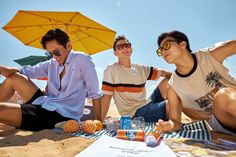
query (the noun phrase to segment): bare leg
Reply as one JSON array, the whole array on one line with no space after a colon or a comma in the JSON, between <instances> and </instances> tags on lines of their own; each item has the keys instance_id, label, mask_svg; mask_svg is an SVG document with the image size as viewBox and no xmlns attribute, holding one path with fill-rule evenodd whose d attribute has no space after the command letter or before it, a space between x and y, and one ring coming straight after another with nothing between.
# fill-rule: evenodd
<instances>
[{"instance_id":1,"label":"bare leg","mask_svg":"<svg viewBox=\"0 0 236 157\"><path fill-rule=\"evenodd\" d=\"M215 94L214 105L214 113L218 120L227 127L231 128L235 130L236 130L236 122L235 124L236 116L236 89L230 88L225 88L220 90Z\"/></svg>"},{"instance_id":2,"label":"bare leg","mask_svg":"<svg viewBox=\"0 0 236 157\"><path fill-rule=\"evenodd\" d=\"M22 117L22 113L21 108L19 104L7 103L0 102L0 123L2 123L13 126L18 127L21 125Z\"/></svg>"},{"instance_id":3,"label":"bare leg","mask_svg":"<svg viewBox=\"0 0 236 157\"><path fill-rule=\"evenodd\" d=\"M166 99L166 88L168 84L168 79L163 79L158 86L161 94L164 99Z\"/></svg>"},{"instance_id":4,"label":"bare leg","mask_svg":"<svg viewBox=\"0 0 236 157\"><path fill-rule=\"evenodd\" d=\"M38 87L30 80L26 76L21 74L17 72L13 75L12 75L5 80L1 85L0 83L0 102L5 102L9 100L13 95L16 90L19 94L20 94L24 101L27 101L31 99L34 94L38 89Z\"/></svg>"}]
</instances>

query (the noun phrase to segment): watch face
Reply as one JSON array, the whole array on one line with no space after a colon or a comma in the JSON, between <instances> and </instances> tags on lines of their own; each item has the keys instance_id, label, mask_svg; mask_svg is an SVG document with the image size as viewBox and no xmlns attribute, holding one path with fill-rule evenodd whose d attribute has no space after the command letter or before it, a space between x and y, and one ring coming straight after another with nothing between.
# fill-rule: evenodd
<instances>
[{"instance_id":1,"label":"watch face","mask_svg":"<svg viewBox=\"0 0 236 157\"><path fill-rule=\"evenodd\" d=\"M81 121L90 120L94 120L95 118L95 116L93 110L93 106L89 106L85 105L83 112L83 117L82 115Z\"/></svg>"}]
</instances>

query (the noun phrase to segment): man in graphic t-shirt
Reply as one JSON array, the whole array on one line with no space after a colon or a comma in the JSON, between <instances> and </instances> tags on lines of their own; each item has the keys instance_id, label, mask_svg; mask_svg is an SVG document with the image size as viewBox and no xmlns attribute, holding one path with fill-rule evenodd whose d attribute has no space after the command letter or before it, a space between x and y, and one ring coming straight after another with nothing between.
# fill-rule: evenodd
<instances>
[{"instance_id":1,"label":"man in graphic t-shirt","mask_svg":"<svg viewBox=\"0 0 236 157\"><path fill-rule=\"evenodd\" d=\"M159 48L157 51L157 55L162 57L168 64L175 64L176 68L169 81L169 85L167 89L167 97L170 109L169 116L169 121L160 120L157 124L163 132L172 132L181 129L181 113L182 111L187 115L194 120L208 120L209 123L213 130L229 134L236 135L236 80L228 74L228 69L222 64L225 58L236 54L236 40L228 41L216 44L213 48L204 49L204 50L192 53L189 44L188 38L184 33L177 31L162 33L158 39Z\"/></svg>"}]
</instances>

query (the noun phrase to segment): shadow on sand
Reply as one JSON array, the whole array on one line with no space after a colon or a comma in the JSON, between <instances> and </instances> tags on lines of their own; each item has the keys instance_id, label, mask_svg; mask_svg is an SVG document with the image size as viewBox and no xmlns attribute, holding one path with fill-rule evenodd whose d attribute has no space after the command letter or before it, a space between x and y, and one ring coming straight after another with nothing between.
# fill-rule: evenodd
<instances>
[{"instance_id":1,"label":"shadow on sand","mask_svg":"<svg viewBox=\"0 0 236 157\"><path fill-rule=\"evenodd\" d=\"M53 129L51 130L47 130L47 129L36 132L28 131L24 131L16 129L12 130L4 131L0 132L0 137L3 139L0 139L0 147L17 146L22 146L26 145L31 142L38 142L43 139L46 139L56 141L58 141L72 137L62 132L63 131Z\"/></svg>"}]
</instances>

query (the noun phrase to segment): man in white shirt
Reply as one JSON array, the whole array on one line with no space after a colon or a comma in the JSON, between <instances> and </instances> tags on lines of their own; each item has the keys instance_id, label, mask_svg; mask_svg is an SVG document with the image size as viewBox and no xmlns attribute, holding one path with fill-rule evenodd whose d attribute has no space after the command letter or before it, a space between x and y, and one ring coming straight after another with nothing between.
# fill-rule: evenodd
<instances>
[{"instance_id":1,"label":"man in white shirt","mask_svg":"<svg viewBox=\"0 0 236 157\"><path fill-rule=\"evenodd\" d=\"M102 89L104 93L102 101L102 119L104 120L110 105L111 99L113 97L116 106L120 115L128 115L133 118L136 117L144 117L146 122L155 122L159 119L168 119L168 105L166 104L165 97L166 87L167 81L171 74L167 71L145 65L131 63L131 58L132 50L131 43L123 36L118 36L115 40L113 47L114 51L114 55L118 57L118 62L108 66L104 72L104 76L102 85ZM161 77L168 78L163 80L155 90L151 97L147 99L146 93L146 89L145 85L147 80L158 80L160 76Z\"/></svg>"},{"instance_id":2,"label":"man in white shirt","mask_svg":"<svg viewBox=\"0 0 236 157\"><path fill-rule=\"evenodd\" d=\"M6 79L0 86L0 123L1 123L28 130L39 130L49 128L53 128L56 123L70 119L75 119L79 121L83 114L84 102L86 97L91 98L94 106L96 119L100 119L100 98L102 95L100 90L97 76L94 64L92 61L91 57L83 53L74 53L68 36L66 33L59 29L54 29L47 32L43 37L41 41L43 48L47 50L51 55L52 59L38 64L34 66L25 66L20 69L2 66L0 66L0 74L6 77ZM47 77L48 81L45 95L30 79L39 78L43 77ZM11 97L16 90L24 100L25 104L18 104L6 103Z\"/></svg>"}]
</instances>

